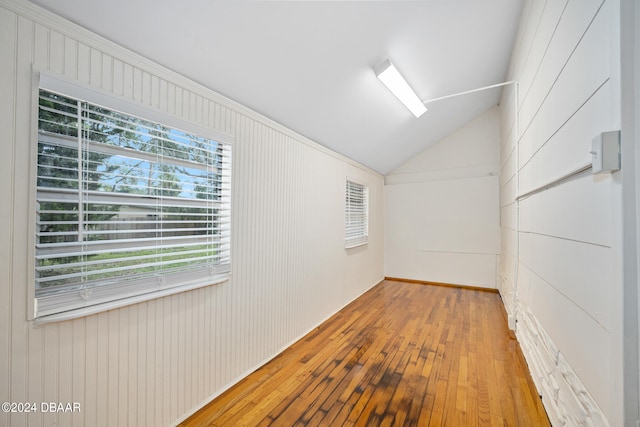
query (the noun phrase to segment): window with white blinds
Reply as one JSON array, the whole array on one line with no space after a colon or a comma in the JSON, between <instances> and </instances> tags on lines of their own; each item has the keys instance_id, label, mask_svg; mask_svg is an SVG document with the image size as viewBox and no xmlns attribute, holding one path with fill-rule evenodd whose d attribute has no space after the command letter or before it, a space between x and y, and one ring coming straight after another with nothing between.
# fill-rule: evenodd
<instances>
[{"instance_id":1,"label":"window with white blinds","mask_svg":"<svg viewBox=\"0 0 640 427\"><path fill-rule=\"evenodd\" d=\"M38 117L35 268L35 316L40 317L145 295L151 297L168 289L202 286L221 280L230 273L230 223L231 145L199 136L193 133L48 90L39 89Z\"/></svg>"},{"instance_id":2,"label":"window with white blinds","mask_svg":"<svg viewBox=\"0 0 640 427\"><path fill-rule=\"evenodd\" d=\"M368 188L361 184L347 180L346 185L345 223L345 247L349 248L361 245L368 242Z\"/></svg>"}]
</instances>

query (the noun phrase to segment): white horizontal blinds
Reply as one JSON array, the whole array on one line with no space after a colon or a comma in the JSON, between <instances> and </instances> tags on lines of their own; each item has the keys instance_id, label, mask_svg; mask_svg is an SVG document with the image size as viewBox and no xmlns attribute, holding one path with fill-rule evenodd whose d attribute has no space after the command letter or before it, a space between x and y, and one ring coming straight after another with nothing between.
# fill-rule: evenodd
<instances>
[{"instance_id":1,"label":"white horizontal blinds","mask_svg":"<svg viewBox=\"0 0 640 427\"><path fill-rule=\"evenodd\" d=\"M347 181L346 188L345 221L346 225L345 230L345 247L352 247L367 243L368 239L368 187L355 182Z\"/></svg>"},{"instance_id":2,"label":"white horizontal blinds","mask_svg":"<svg viewBox=\"0 0 640 427\"><path fill-rule=\"evenodd\" d=\"M36 255L36 296L39 315L45 315L167 288L207 281L230 271L230 211L231 145L206 139L190 133L41 89L39 107Z\"/></svg>"}]
</instances>

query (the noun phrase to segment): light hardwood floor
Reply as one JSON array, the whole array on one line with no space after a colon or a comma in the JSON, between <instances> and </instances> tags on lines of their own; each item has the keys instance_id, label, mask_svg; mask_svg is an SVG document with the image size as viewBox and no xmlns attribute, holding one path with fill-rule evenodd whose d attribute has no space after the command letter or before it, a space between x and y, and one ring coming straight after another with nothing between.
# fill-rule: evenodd
<instances>
[{"instance_id":1,"label":"light hardwood floor","mask_svg":"<svg viewBox=\"0 0 640 427\"><path fill-rule=\"evenodd\" d=\"M499 294L491 292L385 280L376 286L262 367L220 396L179 426L185 427L198 426L337 426L350 425L375 426L550 426L517 343L509 334Z\"/></svg>"}]
</instances>

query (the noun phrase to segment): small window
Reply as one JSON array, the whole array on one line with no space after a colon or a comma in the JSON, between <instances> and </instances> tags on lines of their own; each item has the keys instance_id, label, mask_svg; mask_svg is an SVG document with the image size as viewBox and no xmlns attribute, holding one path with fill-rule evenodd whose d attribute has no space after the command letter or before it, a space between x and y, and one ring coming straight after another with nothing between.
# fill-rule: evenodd
<instances>
[{"instance_id":1,"label":"small window","mask_svg":"<svg viewBox=\"0 0 640 427\"><path fill-rule=\"evenodd\" d=\"M35 266L35 317L39 317L144 296L173 289L202 286L222 280L230 273L230 224L231 146L196 134L44 89L39 90L38 117Z\"/></svg>"},{"instance_id":2,"label":"small window","mask_svg":"<svg viewBox=\"0 0 640 427\"><path fill-rule=\"evenodd\" d=\"M347 180L346 187L345 221L346 225L345 230L345 247L350 248L368 243L368 188L361 184Z\"/></svg>"}]
</instances>

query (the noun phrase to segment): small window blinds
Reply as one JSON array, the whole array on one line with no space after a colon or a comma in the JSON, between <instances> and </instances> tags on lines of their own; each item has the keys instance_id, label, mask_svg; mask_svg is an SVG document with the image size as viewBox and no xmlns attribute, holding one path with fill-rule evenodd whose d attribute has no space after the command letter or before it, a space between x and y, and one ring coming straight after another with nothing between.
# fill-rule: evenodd
<instances>
[{"instance_id":1,"label":"small window blinds","mask_svg":"<svg viewBox=\"0 0 640 427\"><path fill-rule=\"evenodd\" d=\"M361 184L347 180L346 185L345 223L345 247L349 248L361 245L367 243L368 239L368 188Z\"/></svg>"}]
</instances>

